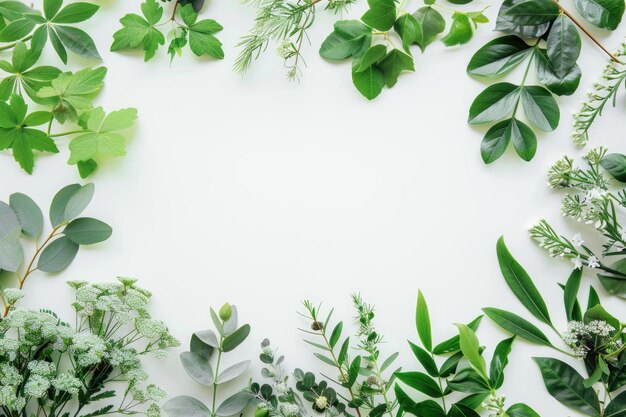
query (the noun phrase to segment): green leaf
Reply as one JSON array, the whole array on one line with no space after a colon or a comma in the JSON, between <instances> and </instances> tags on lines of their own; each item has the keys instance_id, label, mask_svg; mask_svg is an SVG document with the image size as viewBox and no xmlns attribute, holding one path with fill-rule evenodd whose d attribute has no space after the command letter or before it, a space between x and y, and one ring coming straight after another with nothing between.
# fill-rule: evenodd
<instances>
[{"instance_id":1,"label":"green leaf","mask_svg":"<svg viewBox=\"0 0 626 417\"><path fill-rule=\"evenodd\" d=\"M205 386L212 386L215 380L215 377L210 362L198 354L191 352L181 352L180 357L181 363L188 375L198 383Z\"/></svg>"},{"instance_id":2,"label":"green leaf","mask_svg":"<svg viewBox=\"0 0 626 417\"><path fill-rule=\"evenodd\" d=\"M533 316L545 323L551 325L551 321L547 307L543 298L530 277L509 251L504 241L504 237L499 237L496 247L497 256L502 274L507 284L514 294Z\"/></svg>"},{"instance_id":3,"label":"green leaf","mask_svg":"<svg viewBox=\"0 0 626 417\"><path fill-rule=\"evenodd\" d=\"M364 71L356 72L353 66L352 79L354 85L361 94L369 100L376 98L381 93L385 83L385 78L382 71L375 66L373 66Z\"/></svg>"},{"instance_id":4,"label":"green leaf","mask_svg":"<svg viewBox=\"0 0 626 417\"><path fill-rule=\"evenodd\" d=\"M80 29L69 26L56 25L55 27L56 33L63 45L65 47L71 51L82 57L90 59L101 59L93 40L87 33Z\"/></svg>"},{"instance_id":5,"label":"green leaf","mask_svg":"<svg viewBox=\"0 0 626 417\"><path fill-rule=\"evenodd\" d=\"M359 374L361 362L361 358L360 356L356 356L350 365L348 372L348 379L346 383L346 388L350 388L353 386L357 379Z\"/></svg>"},{"instance_id":6,"label":"green leaf","mask_svg":"<svg viewBox=\"0 0 626 417\"><path fill-rule=\"evenodd\" d=\"M489 372L489 379L491 387L497 389L501 387L504 381L504 370L508 362L508 356L511 351L512 345L515 339L515 335L513 337L503 340L496 346L490 365Z\"/></svg>"},{"instance_id":7,"label":"green leaf","mask_svg":"<svg viewBox=\"0 0 626 417\"><path fill-rule=\"evenodd\" d=\"M71 184L61 189L54 197L51 204L49 214L50 221L53 227L55 227L66 221L65 216L65 210L67 206L69 201L76 192L81 189L81 185L77 184Z\"/></svg>"},{"instance_id":8,"label":"green leaf","mask_svg":"<svg viewBox=\"0 0 626 417\"><path fill-rule=\"evenodd\" d=\"M601 305L601 303L598 295L596 291L593 287L594 286L590 286L589 289L588 301L587 305L587 309L591 309L597 305Z\"/></svg>"},{"instance_id":9,"label":"green leaf","mask_svg":"<svg viewBox=\"0 0 626 417\"><path fill-rule=\"evenodd\" d=\"M454 391L475 394L482 394L491 392L487 380L470 367L468 365L466 360L465 363L465 367L462 367L463 361L461 361L458 366L454 377L452 380L448 380L448 387Z\"/></svg>"},{"instance_id":10,"label":"green leaf","mask_svg":"<svg viewBox=\"0 0 626 417\"><path fill-rule=\"evenodd\" d=\"M475 98L470 108L468 120L469 124L482 124L497 121L509 115L513 110L520 96L520 87L509 83L498 83L488 87Z\"/></svg>"},{"instance_id":11,"label":"green leaf","mask_svg":"<svg viewBox=\"0 0 626 417\"><path fill-rule=\"evenodd\" d=\"M426 372L431 376L435 377L439 376L437 365L429 352L419 346L414 344L409 341L409 345L415 356L421 364Z\"/></svg>"},{"instance_id":12,"label":"green leaf","mask_svg":"<svg viewBox=\"0 0 626 417\"><path fill-rule=\"evenodd\" d=\"M550 394L561 403L585 414L593 416L599 416L601 411L600 404L596 392L591 388L586 388L583 384L584 378L575 370L567 364L559 360L551 358L543 358L539 357L534 359L541 371L545 386Z\"/></svg>"},{"instance_id":13,"label":"green leaf","mask_svg":"<svg viewBox=\"0 0 626 417\"><path fill-rule=\"evenodd\" d=\"M561 15L554 22L547 38L547 55L552 68L557 76L562 78L568 74L574 66L580 54L582 42L579 34L575 26L568 17Z\"/></svg>"},{"instance_id":14,"label":"green leaf","mask_svg":"<svg viewBox=\"0 0 626 417\"><path fill-rule=\"evenodd\" d=\"M396 352L392 354L382 363L382 364L380 367L380 371L381 373L385 371L397 358L400 355L398 354L400 353Z\"/></svg>"},{"instance_id":15,"label":"green leaf","mask_svg":"<svg viewBox=\"0 0 626 417\"><path fill-rule=\"evenodd\" d=\"M24 256L22 247L19 240L20 234L20 227L16 226L10 231L0 235L0 270L3 270L11 272L17 272L23 261Z\"/></svg>"},{"instance_id":16,"label":"green leaf","mask_svg":"<svg viewBox=\"0 0 626 417\"><path fill-rule=\"evenodd\" d=\"M21 226L20 221L15 211L11 207L11 206L5 203L0 201L0 237L4 236L7 234L13 234L17 229L18 237L21 231Z\"/></svg>"},{"instance_id":17,"label":"green leaf","mask_svg":"<svg viewBox=\"0 0 626 417\"><path fill-rule=\"evenodd\" d=\"M622 20L625 8L625 3L620 0L576 0L574 1L576 8L582 17L590 23L596 26L604 29L615 30Z\"/></svg>"},{"instance_id":18,"label":"green leaf","mask_svg":"<svg viewBox=\"0 0 626 417\"><path fill-rule=\"evenodd\" d=\"M453 404L450 409L447 416L450 417L480 417L480 415L474 410L462 404Z\"/></svg>"},{"instance_id":19,"label":"green leaf","mask_svg":"<svg viewBox=\"0 0 626 417\"><path fill-rule=\"evenodd\" d=\"M483 310L488 317L496 324L505 330L523 339L533 343L548 346L552 346L552 345L546 336L535 326L526 320L515 314L507 311L495 308L483 308Z\"/></svg>"},{"instance_id":20,"label":"green leaf","mask_svg":"<svg viewBox=\"0 0 626 417\"><path fill-rule=\"evenodd\" d=\"M366 70L380 61L385 56L387 52L387 46L381 44L370 47L358 60L358 63L354 62L357 66L356 71L361 72Z\"/></svg>"},{"instance_id":21,"label":"green leaf","mask_svg":"<svg viewBox=\"0 0 626 417\"><path fill-rule=\"evenodd\" d=\"M534 157L536 150L537 142L535 134L530 128L520 121L514 118L511 118L500 122L491 127L486 133L481 144L481 154L483 161L487 164L491 163L498 159L505 151L510 141L513 141L514 147L519 156L524 160L529 161Z\"/></svg>"},{"instance_id":22,"label":"green leaf","mask_svg":"<svg viewBox=\"0 0 626 417\"><path fill-rule=\"evenodd\" d=\"M343 327L343 322L339 322L334 328L329 339L329 342L330 346L334 348L341 336L342 331Z\"/></svg>"},{"instance_id":23,"label":"green leaf","mask_svg":"<svg viewBox=\"0 0 626 417\"><path fill-rule=\"evenodd\" d=\"M398 379L405 384L410 387L431 397L436 398L441 397L442 394L440 389L436 382L429 376L420 372L403 372L395 374Z\"/></svg>"},{"instance_id":24,"label":"green leaf","mask_svg":"<svg viewBox=\"0 0 626 417\"><path fill-rule=\"evenodd\" d=\"M222 44L213 34L223 29L224 28L215 21L211 19L207 19L198 22L189 27L189 44L190 48L195 55L200 56L205 54L217 59L224 59L224 53ZM191 7L191 5L188 5L184 8Z\"/></svg>"},{"instance_id":25,"label":"green leaf","mask_svg":"<svg viewBox=\"0 0 626 417\"><path fill-rule=\"evenodd\" d=\"M621 274L617 275L609 273L599 274L597 275L603 287L610 293L620 297L626 297L626 281L623 277L624 274L626 274L626 258L623 258L610 265L610 268L619 272Z\"/></svg>"},{"instance_id":26,"label":"green leaf","mask_svg":"<svg viewBox=\"0 0 626 417\"><path fill-rule=\"evenodd\" d=\"M477 337L473 330L472 330L467 326L463 324L454 324L459 329L460 343L460 347L463 354L475 371L485 379L485 381L489 381L488 376L487 378L486 364L484 359L480 353L480 345Z\"/></svg>"},{"instance_id":27,"label":"green leaf","mask_svg":"<svg viewBox=\"0 0 626 417\"><path fill-rule=\"evenodd\" d=\"M79 249L79 245L73 242L66 237L60 237L45 247L42 252L38 260L37 269L38 269L44 272L53 273L59 272L66 268L74 259Z\"/></svg>"},{"instance_id":28,"label":"green leaf","mask_svg":"<svg viewBox=\"0 0 626 417\"><path fill-rule=\"evenodd\" d=\"M626 156L622 154L612 153L613 154L608 154L603 157L600 164L609 174L619 182L626 183Z\"/></svg>"},{"instance_id":29,"label":"green leaf","mask_svg":"<svg viewBox=\"0 0 626 417\"><path fill-rule=\"evenodd\" d=\"M210 410L200 401L190 396L178 396L167 401L163 406L164 412L170 417L209 417L211 414Z\"/></svg>"},{"instance_id":30,"label":"green leaf","mask_svg":"<svg viewBox=\"0 0 626 417\"><path fill-rule=\"evenodd\" d=\"M504 36L493 40L482 47L474 54L468 65L467 70L469 74L488 77L498 77L507 73L528 57L532 50L530 46L517 36Z\"/></svg>"},{"instance_id":31,"label":"green leaf","mask_svg":"<svg viewBox=\"0 0 626 417\"><path fill-rule=\"evenodd\" d=\"M98 107L84 114L81 118L80 123L87 133L77 136L70 141L69 148L71 153L68 163L75 164L81 161L86 161L94 158L103 156L114 157L126 155L126 140L124 136L117 132L131 127L135 120L137 113L136 109L132 108L123 109L112 112L106 116L102 108Z\"/></svg>"},{"instance_id":32,"label":"green leaf","mask_svg":"<svg viewBox=\"0 0 626 417\"><path fill-rule=\"evenodd\" d=\"M458 334L457 334L452 337L438 344L433 350L433 354L439 355L458 352L460 350L460 346L459 342L460 338ZM481 314L466 325L474 331L477 330L483 317Z\"/></svg>"},{"instance_id":33,"label":"green leaf","mask_svg":"<svg viewBox=\"0 0 626 417\"><path fill-rule=\"evenodd\" d=\"M237 415L241 413L255 398L247 392L241 391L229 397L220 404L216 412L216 415L222 417L227 417ZM189 416L194 417L206 417L204 416L194 416L189 414L185 414L180 416L169 416L172 417L185 417Z\"/></svg>"},{"instance_id":34,"label":"green leaf","mask_svg":"<svg viewBox=\"0 0 626 417\"><path fill-rule=\"evenodd\" d=\"M83 2L75 2L67 5L51 19L54 23L67 24L82 22L90 18L99 10L99 6L94 4Z\"/></svg>"},{"instance_id":35,"label":"green leaf","mask_svg":"<svg viewBox=\"0 0 626 417\"><path fill-rule=\"evenodd\" d=\"M110 226L103 222L92 218L78 218L69 223L64 230L64 235L73 242L82 245L89 245L101 242L106 240L112 235L112 230Z\"/></svg>"},{"instance_id":36,"label":"green leaf","mask_svg":"<svg viewBox=\"0 0 626 417\"><path fill-rule=\"evenodd\" d=\"M72 220L80 215L90 203L93 197L95 191L95 187L93 184L89 183L75 190L68 200L63 212L61 223Z\"/></svg>"},{"instance_id":37,"label":"green leaf","mask_svg":"<svg viewBox=\"0 0 626 417\"><path fill-rule=\"evenodd\" d=\"M622 417L626 416L626 391L619 393L616 397L615 396L612 400L606 407L604 414L605 417Z\"/></svg>"},{"instance_id":38,"label":"green leaf","mask_svg":"<svg viewBox=\"0 0 626 417\"><path fill-rule=\"evenodd\" d=\"M550 0L521 0L505 10L504 14L515 24L524 26L537 25L552 21L560 15L559 7Z\"/></svg>"},{"instance_id":39,"label":"green leaf","mask_svg":"<svg viewBox=\"0 0 626 417\"><path fill-rule=\"evenodd\" d=\"M320 54L323 58L331 60L341 60L362 54L371 45L372 33L371 28L356 20L347 20L343 21L337 21L334 25L334 31L325 39L320 48Z\"/></svg>"},{"instance_id":40,"label":"green leaf","mask_svg":"<svg viewBox=\"0 0 626 417\"><path fill-rule=\"evenodd\" d=\"M433 42L436 37L445 30L445 21L441 14L431 6L426 6L418 9L413 15L420 24L422 31L422 41L419 45L423 51L429 44Z\"/></svg>"},{"instance_id":41,"label":"green leaf","mask_svg":"<svg viewBox=\"0 0 626 417\"><path fill-rule=\"evenodd\" d=\"M589 323L593 321L604 321L615 329L620 329L621 327L620 320L619 320L610 314L600 305L597 305L587 310L584 314L583 319L584 323Z\"/></svg>"},{"instance_id":42,"label":"green leaf","mask_svg":"<svg viewBox=\"0 0 626 417\"><path fill-rule=\"evenodd\" d=\"M163 8L158 4L156 0L146 0L141 6L143 17L136 14L127 14L119 20L123 27L113 34L114 41L111 46L111 51L115 51L140 48L144 50L144 61L147 61L154 56L159 45L164 45L165 41L165 37L155 26L160 20L163 14Z\"/></svg>"},{"instance_id":43,"label":"green leaf","mask_svg":"<svg viewBox=\"0 0 626 417\"><path fill-rule=\"evenodd\" d=\"M512 405L506 410L506 414L510 417L540 417L540 415L527 405L521 403L517 403Z\"/></svg>"},{"instance_id":44,"label":"green leaf","mask_svg":"<svg viewBox=\"0 0 626 417\"><path fill-rule=\"evenodd\" d=\"M241 344L248 336L250 332L250 326L247 324L245 324L232 333L225 337L222 344L222 349L225 353L233 350Z\"/></svg>"},{"instance_id":45,"label":"green leaf","mask_svg":"<svg viewBox=\"0 0 626 417\"><path fill-rule=\"evenodd\" d=\"M414 15L406 13L399 17L394 24L394 29L398 34L402 40L403 47L406 52L409 53L409 47L414 44L423 45L423 30L421 24Z\"/></svg>"},{"instance_id":46,"label":"green leaf","mask_svg":"<svg viewBox=\"0 0 626 417\"><path fill-rule=\"evenodd\" d=\"M421 291L418 289L418 294L416 307L415 320L417 332L421 342L424 347L428 352L432 352L432 336L431 325L428 307L425 299Z\"/></svg>"},{"instance_id":47,"label":"green leaf","mask_svg":"<svg viewBox=\"0 0 626 417\"><path fill-rule=\"evenodd\" d=\"M31 198L24 194L20 193L15 193L10 196L9 202L10 206L20 223L22 233L31 238L36 238L41 235L43 228L43 215L39 207Z\"/></svg>"},{"instance_id":48,"label":"green leaf","mask_svg":"<svg viewBox=\"0 0 626 417\"><path fill-rule=\"evenodd\" d=\"M452 23L449 32L441 39L444 44L449 47L451 46L465 44L471 39L473 32L470 20L466 14L459 12L454 12L452 16Z\"/></svg>"},{"instance_id":49,"label":"green leaf","mask_svg":"<svg viewBox=\"0 0 626 417\"><path fill-rule=\"evenodd\" d=\"M392 28L396 19L396 5L394 0L368 0L369 10L362 16L361 20L367 25L380 31L387 31Z\"/></svg>"},{"instance_id":50,"label":"green leaf","mask_svg":"<svg viewBox=\"0 0 626 417\"><path fill-rule=\"evenodd\" d=\"M377 66L382 72L386 86L390 88L395 85L400 74L404 71L415 71L413 58L409 55L397 49L392 49L380 62Z\"/></svg>"},{"instance_id":51,"label":"green leaf","mask_svg":"<svg viewBox=\"0 0 626 417\"><path fill-rule=\"evenodd\" d=\"M96 170L98 166L97 162L92 159L88 159L90 160L83 161L79 161L77 164L78 171L81 178L84 179L88 177L93 174Z\"/></svg>"},{"instance_id":52,"label":"green leaf","mask_svg":"<svg viewBox=\"0 0 626 417\"><path fill-rule=\"evenodd\" d=\"M517 23L519 20L514 17L509 16L507 13L511 8L524 2L526 0L504 0L498 14L495 30L511 34L514 34L522 38L537 38L542 36L546 33L550 26L550 21L538 24L532 24L526 25Z\"/></svg>"},{"instance_id":53,"label":"green leaf","mask_svg":"<svg viewBox=\"0 0 626 417\"><path fill-rule=\"evenodd\" d=\"M217 377L217 384L222 384L229 381L235 379L243 374L248 368L251 362L251 361L247 360L245 361L239 362L226 368L222 371L220 373Z\"/></svg>"},{"instance_id":54,"label":"green leaf","mask_svg":"<svg viewBox=\"0 0 626 417\"><path fill-rule=\"evenodd\" d=\"M30 19L22 18L11 22L5 27L0 31L0 42L12 42L17 41L25 37L31 33L35 26L35 22Z\"/></svg>"},{"instance_id":55,"label":"green leaf","mask_svg":"<svg viewBox=\"0 0 626 417\"><path fill-rule=\"evenodd\" d=\"M568 322L574 320L580 320L580 306L579 308L577 297L582 277L582 268L575 268L572 272L566 283L564 290L564 304L566 315Z\"/></svg>"},{"instance_id":56,"label":"green leaf","mask_svg":"<svg viewBox=\"0 0 626 417\"><path fill-rule=\"evenodd\" d=\"M561 77L557 75L550 62L548 59L546 50L541 48L535 48L536 66L537 75L539 79L549 90L558 95L571 95L576 91L579 85L581 77L581 71L579 65L574 65L570 71L565 76Z\"/></svg>"}]
</instances>

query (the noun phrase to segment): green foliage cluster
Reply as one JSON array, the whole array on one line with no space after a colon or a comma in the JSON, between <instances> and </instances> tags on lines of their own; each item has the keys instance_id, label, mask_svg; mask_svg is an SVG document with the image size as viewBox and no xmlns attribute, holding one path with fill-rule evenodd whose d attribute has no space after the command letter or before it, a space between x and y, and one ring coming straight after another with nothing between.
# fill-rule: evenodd
<instances>
[{"instance_id":1,"label":"green foliage cluster","mask_svg":"<svg viewBox=\"0 0 626 417\"><path fill-rule=\"evenodd\" d=\"M131 108L123 109L106 114L102 108L93 106L93 100L103 86L103 80L107 70L103 67L87 68L74 72L66 71L54 65L43 64L39 62L46 45L50 44L64 65L68 62L68 51L90 60L99 60L100 56L92 39L87 33L74 25L90 19L98 10L99 6L84 2L76 2L64 5L62 0L43 0L43 11L33 9L20 1L8 0L0 3L0 54L7 55L0 62L0 70L6 74L0 82L0 150L9 150L20 167L31 175L35 164L35 152L58 153L58 137L71 136L69 143L70 155L68 163L77 167L81 177L86 178L96 170L99 161L104 158L125 155L126 139L120 132L132 126L136 117L136 110ZM71 125L71 129L57 133L54 128L57 124L61 126Z\"/></svg>"},{"instance_id":2,"label":"green foliage cluster","mask_svg":"<svg viewBox=\"0 0 626 417\"><path fill-rule=\"evenodd\" d=\"M563 291L563 303L565 319L568 323L567 330L562 333L556 327L544 300L530 276L511 254L501 238L497 245L498 259L503 276L507 284L516 297L537 322L552 329L565 347L570 349L571 353L558 347L534 324L522 317L509 311L493 308L484 308L485 314L499 326L520 338L532 343L549 347L563 355L583 362L586 374L582 375L572 366L558 358L546 357L535 357L534 360L540 371L547 390L554 398L566 406L582 414L595 417L606 416L618 416L626 414L626 394L622 389L626 384L626 336L623 322L606 311L593 287L589 285L586 306L584 310L578 296L582 286L582 269L575 268L565 283L559 285Z\"/></svg>"},{"instance_id":3,"label":"green foliage cluster","mask_svg":"<svg viewBox=\"0 0 626 417\"><path fill-rule=\"evenodd\" d=\"M497 82L489 86L474 99L469 111L468 122L473 125L490 125L481 143L481 156L486 165L500 158L511 142L518 156L528 162L536 155L537 137L533 128L548 132L553 131L560 123L560 109L554 96L571 95L577 90L581 77L581 71L577 63L581 50L582 41L579 30L586 34L616 62L621 61L603 47L561 3L551 0L505 0L500 8L496 24L496 30L507 34L488 43L477 51L468 65L467 71L470 75L495 80L499 79L521 64L526 65L519 83ZM611 0L599 2L588 0L577 0L575 5L579 14L590 24L604 29L615 30L622 19L624 10L624 2L620 0ZM533 66L538 84L531 82L529 75ZM521 120L523 110L526 122Z\"/></svg>"},{"instance_id":4,"label":"green foliage cluster","mask_svg":"<svg viewBox=\"0 0 626 417\"><path fill-rule=\"evenodd\" d=\"M140 49L144 51L144 61L148 61L155 56L156 52L168 39L169 43L167 49L171 61L176 55L181 56L183 48L188 45L193 54L197 56L207 55L216 59L224 59L222 44L214 35L224 28L213 19L198 20L198 12L203 5L203 1L178 1L174 3L172 15L163 22L164 8L155 0L147 0L141 4L142 16L132 13L126 15L119 20L123 27L114 33L111 51L117 51L131 49ZM169 23L172 27L165 36L162 28Z\"/></svg>"}]
</instances>

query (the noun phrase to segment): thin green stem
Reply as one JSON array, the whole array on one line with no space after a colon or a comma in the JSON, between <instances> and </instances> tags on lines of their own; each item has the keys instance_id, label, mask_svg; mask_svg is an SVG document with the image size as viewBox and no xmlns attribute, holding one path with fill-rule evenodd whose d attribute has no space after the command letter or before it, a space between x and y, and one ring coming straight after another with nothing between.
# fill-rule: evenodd
<instances>
[{"instance_id":1,"label":"thin green stem","mask_svg":"<svg viewBox=\"0 0 626 417\"><path fill-rule=\"evenodd\" d=\"M2 51L14 48L17 44L21 42L25 42L31 39L32 37L33 36L28 36L20 40L6 45L0 46L0 51Z\"/></svg>"},{"instance_id":2,"label":"thin green stem","mask_svg":"<svg viewBox=\"0 0 626 417\"><path fill-rule=\"evenodd\" d=\"M219 372L222 354L223 352L222 345L224 338L222 334L220 337L219 350L216 365L214 382L213 382L212 405L212 417L216 417L216 402L218 387L217 379L218 379Z\"/></svg>"},{"instance_id":3,"label":"thin green stem","mask_svg":"<svg viewBox=\"0 0 626 417\"><path fill-rule=\"evenodd\" d=\"M64 136L81 133L85 131L83 130L72 130L74 131L70 131L59 133L51 134L48 136L53 137L59 137Z\"/></svg>"}]
</instances>

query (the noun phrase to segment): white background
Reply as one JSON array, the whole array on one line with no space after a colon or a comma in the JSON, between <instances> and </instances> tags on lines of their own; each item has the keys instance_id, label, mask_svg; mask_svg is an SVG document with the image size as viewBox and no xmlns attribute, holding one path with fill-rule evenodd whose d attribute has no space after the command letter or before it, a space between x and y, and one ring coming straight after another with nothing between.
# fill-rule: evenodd
<instances>
[{"instance_id":1,"label":"white background","mask_svg":"<svg viewBox=\"0 0 626 417\"><path fill-rule=\"evenodd\" d=\"M524 312L501 278L495 255L495 240L503 234L510 249L535 279L560 327L565 327L559 283L565 281L572 264L551 259L528 238L527 227L544 216L570 236L580 227L560 218L560 194L546 188L546 168L563 154L582 155L570 142L571 114L604 67L606 57L586 39L580 61L584 77L576 95L560 99L562 123L556 133L540 134L537 156L526 164L509 151L492 166L483 165L478 151L483 131L466 125L468 106L486 84L467 76L464 69L473 52L494 36L492 23L482 26L469 46L447 49L437 41L423 55L415 49L416 73L402 74L397 85L372 102L364 101L351 84L350 63L329 64L316 53L320 43L331 30L333 17L320 10L306 53L307 65L300 83L288 83L273 44L245 78L231 72L237 40L253 22L253 9L231 0L208 3L201 17L216 18L226 28L219 35L227 50L224 62L196 58L187 51L170 65L164 49L147 64L139 54L107 52L121 15L139 10L138 2L107 1L88 25L109 70L105 88L96 101L108 110L131 106L139 109L139 121L125 157L103 165L94 178L97 195L85 214L105 220L115 229L110 241L80 251L73 265L57 276L35 275L27 285L29 296L24 306L48 307L69 315L70 290L62 283L69 279L110 280L119 275L136 277L154 293L153 314L166 320L185 346L192 332L210 326L209 307L228 301L237 305L242 319L252 322L253 332L238 355L255 359L260 341L267 336L287 355L286 366L321 369L296 327L307 325L295 314L304 298L336 307L336 317L351 321L350 293L359 290L366 300L377 305L377 325L386 338L385 354L398 350L406 370L418 367L405 342L415 339L414 308L418 287L424 292L430 306L436 342L455 333L451 322L467 322L488 305ZM13 191L25 192L46 208L57 189L80 179L74 169L66 165L67 143L60 139L61 155L38 156L33 177L20 170L6 151L0 154L0 198L6 201ZM548 396L530 356L553 353L521 342L515 344L503 391L511 403L525 401L546 417L572 414ZM189 394L209 398L181 369L176 352L163 362L147 362L156 380L172 395ZM619 96L620 109L609 108L592 131L592 144L608 145L613 152L623 152L624 93ZM505 335L485 320L478 334L491 350ZM623 33L598 33L611 49L619 45ZM499 3L495 1L486 13L494 19ZM619 311L620 301L609 298L606 303ZM363 3L348 17L360 17ZM584 283L599 284L589 273ZM519 82L520 74L511 74L511 82ZM249 375L258 375L257 360ZM470 7L482 10L486 2Z\"/></svg>"}]
</instances>

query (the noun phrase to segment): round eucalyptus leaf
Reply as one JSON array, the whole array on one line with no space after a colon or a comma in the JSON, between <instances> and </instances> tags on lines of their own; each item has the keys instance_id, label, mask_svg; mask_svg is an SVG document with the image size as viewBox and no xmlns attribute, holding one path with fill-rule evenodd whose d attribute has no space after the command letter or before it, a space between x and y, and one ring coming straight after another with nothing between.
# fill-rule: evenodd
<instances>
[{"instance_id":1,"label":"round eucalyptus leaf","mask_svg":"<svg viewBox=\"0 0 626 417\"><path fill-rule=\"evenodd\" d=\"M110 226L99 220L91 218L79 218L72 221L65 227L64 232L65 236L73 242L82 245L89 245L101 242L106 240L112 235L112 230Z\"/></svg>"},{"instance_id":2,"label":"round eucalyptus leaf","mask_svg":"<svg viewBox=\"0 0 626 417\"><path fill-rule=\"evenodd\" d=\"M10 206L4 202L0 202L0 238L12 232L17 228L22 229L18 218L16 214Z\"/></svg>"},{"instance_id":3,"label":"round eucalyptus leaf","mask_svg":"<svg viewBox=\"0 0 626 417\"><path fill-rule=\"evenodd\" d=\"M221 371L217 378L216 382L219 384L225 383L238 377L241 375L249 368L251 361L247 360L235 364Z\"/></svg>"},{"instance_id":4,"label":"round eucalyptus leaf","mask_svg":"<svg viewBox=\"0 0 626 417\"><path fill-rule=\"evenodd\" d=\"M72 184L63 188L55 195L50 206L49 217L52 225L54 228L65 221L64 216L66 207L70 199L74 194L78 190L82 187L78 184Z\"/></svg>"},{"instance_id":5,"label":"round eucalyptus leaf","mask_svg":"<svg viewBox=\"0 0 626 417\"><path fill-rule=\"evenodd\" d=\"M216 411L216 414L221 417L229 417L241 413L254 399L253 395L247 392L243 391L235 394L223 401Z\"/></svg>"},{"instance_id":6,"label":"round eucalyptus leaf","mask_svg":"<svg viewBox=\"0 0 626 417\"><path fill-rule=\"evenodd\" d=\"M42 252L39 258L37 266L38 269L44 272L53 273L59 272L66 268L74 259L79 249L79 245L72 241L66 237L62 237L55 240L46 247Z\"/></svg>"},{"instance_id":7,"label":"round eucalyptus leaf","mask_svg":"<svg viewBox=\"0 0 626 417\"><path fill-rule=\"evenodd\" d=\"M190 396L178 396L167 401L162 407L164 412L170 417L209 417L211 413L209 409L200 401Z\"/></svg>"},{"instance_id":8,"label":"round eucalyptus leaf","mask_svg":"<svg viewBox=\"0 0 626 417\"><path fill-rule=\"evenodd\" d=\"M180 356L181 363L189 376L201 385L210 386L213 384L214 380L213 370L208 360L206 360L196 353L190 352L183 352Z\"/></svg>"},{"instance_id":9,"label":"round eucalyptus leaf","mask_svg":"<svg viewBox=\"0 0 626 417\"><path fill-rule=\"evenodd\" d=\"M90 183L83 186L79 189L75 191L68 201L64 211L64 220L69 221L79 216L89 204L93 196L95 190L95 186L91 183Z\"/></svg>"},{"instance_id":10,"label":"round eucalyptus leaf","mask_svg":"<svg viewBox=\"0 0 626 417\"><path fill-rule=\"evenodd\" d=\"M3 270L11 272L16 272L22 263L23 259L23 249L19 241L20 229L18 226L12 231L0 238L0 270Z\"/></svg>"},{"instance_id":11,"label":"round eucalyptus leaf","mask_svg":"<svg viewBox=\"0 0 626 417\"><path fill-rule=\"evenodd\" d=\"M10 196L9 202L19 221L23 233L27 236L34 238L40 236L43 230L43 215L41 210L37 204L32 199L26 195L21 193L15 193Z\"/></svg>"},{"instance_id":12,"label":"round eucalyptus leaf","mask_svg":"<svg viewBox=\"0 0 626 417\"><path fill-rule=\"evenodd\" d=\"M200 356L205 360L210 360L211 356L215 350L214 347L209 345L197 336L198 332L197 332L192 335L190 342L190 351Z\"/></svg>"},{"instance_id":13,"label":"round eucalyptus leaf","mask_svg":"<svg viewBox=\"0 0 626 417\"><path fill-rule=\"evenodd\" d=\"M194 335L200 340L204 343L214 348L218 348L219 346L219 342L217 336L213 330L207 329L208 330L203 330L195 332Z\"/></svg>"}]
</instances>

